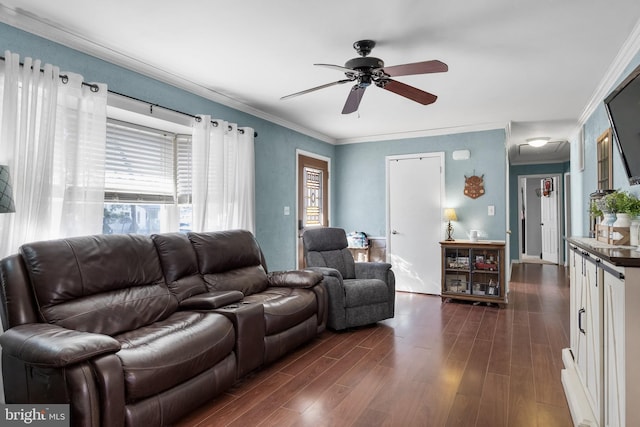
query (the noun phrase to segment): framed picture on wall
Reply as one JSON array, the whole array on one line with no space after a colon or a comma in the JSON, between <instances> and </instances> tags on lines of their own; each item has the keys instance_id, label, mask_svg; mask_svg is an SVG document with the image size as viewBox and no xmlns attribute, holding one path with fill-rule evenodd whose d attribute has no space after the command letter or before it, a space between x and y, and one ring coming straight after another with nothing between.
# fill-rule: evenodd
<instances>
[{"instance_id":1,"label":"framed picture on wall","mask_svg":"<svg viewBox=\"0 0 640 427\"><path fill-rule=\"evenodd\" d=\"M542 186L543 194L545 197L549 197L552 191L554 190L553 185L553 178L544 178L542 181Z\"/></svg>"}]
</instances>

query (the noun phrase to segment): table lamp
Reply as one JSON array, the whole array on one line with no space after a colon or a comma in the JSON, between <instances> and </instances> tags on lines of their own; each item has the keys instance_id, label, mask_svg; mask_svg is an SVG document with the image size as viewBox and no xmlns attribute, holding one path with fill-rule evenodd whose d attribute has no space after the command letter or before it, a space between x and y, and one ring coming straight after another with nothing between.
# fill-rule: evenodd
<instances>
[{"instance_id":1,"label":"table lamp","mask_svg":"<svg viewBox=\"0 0 640 427\"><path fill-rule=\"evenodd\" d=\"M0 165L0 213L10 213L15 212L15 208L14 203L12 196L12 189L10 183L9 168L5 165Z\"/></svg>"},{"instance_id":2,"label":"table lamp","mask_svg":"<svg viewBox=\"0 0 640 427\"><path fill-rule=\"evenodd\" d=\"M451 221L457 221L457 216L454 208L445 208L444 211L444 217L447 222L447 228L446 226L447 236L446 241L452 241L456 240L452 237L453 226L452 228Z\"/></svg>"}]
</instances>

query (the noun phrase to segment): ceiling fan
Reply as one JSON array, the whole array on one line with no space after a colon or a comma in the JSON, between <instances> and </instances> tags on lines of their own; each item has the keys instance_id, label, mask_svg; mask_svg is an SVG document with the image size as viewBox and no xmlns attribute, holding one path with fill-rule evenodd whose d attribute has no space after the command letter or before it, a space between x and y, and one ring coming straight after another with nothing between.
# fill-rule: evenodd
<instances>
[{"instance_id":1,"label":"ceiling fan","mask_svg":"<svg viewBox=\"0 0 640 427\"><path fill-rule=\"evenodd\" d=\"M349 114L357 111L366 88L372 84L424 105L430 104L436 101L438 96L392 79L391 77L442 72L448 71L448 66L441 61L433 60L385 67L384 63L381 59L368 56L376 44L374 40L359 40L352 45L360 56L347 61L344 67L330 64L313 64L315 65L335 69L345 73L345 79L315 87L282 97L281 101L325 88L350 82L355 82L348 96L341 114Z\"/></svg>"}]
</instances>

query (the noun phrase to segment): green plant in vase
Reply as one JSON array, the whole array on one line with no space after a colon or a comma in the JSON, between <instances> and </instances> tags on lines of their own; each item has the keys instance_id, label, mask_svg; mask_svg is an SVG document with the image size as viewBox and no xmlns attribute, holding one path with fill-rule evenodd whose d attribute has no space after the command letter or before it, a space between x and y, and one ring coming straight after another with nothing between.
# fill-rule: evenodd
<instances>
[{"instance_id":1,"label":"green plant in vase","mask_svg":"<svg viewBox=\"0 0 640 427\"><path fill-rule=\"evenodd\" d=\"M616 190L616 191L606 195L601 198L598 208L604 213L609 212L616 214L616 222L612 225L619 227L630 227L631 219L640 214L640 201L637 196L626 191Z\"/></svg>"}]
</instances>

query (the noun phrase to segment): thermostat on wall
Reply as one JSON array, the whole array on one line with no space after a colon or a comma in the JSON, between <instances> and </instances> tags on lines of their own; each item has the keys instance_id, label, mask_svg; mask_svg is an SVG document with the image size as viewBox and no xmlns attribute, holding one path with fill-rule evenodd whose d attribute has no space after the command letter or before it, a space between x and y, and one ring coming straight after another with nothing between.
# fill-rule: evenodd
<instances>
[{"instance_id":1,"label":"thermostat on wall","mask_svg":"<svg viewBox=\"0 0 640 427\"><path fill-rule=\"evenodd\" d=\"M455 150L457 151L453 151L452 156L453 160L465 160L470 158L470 151L468 150Z\"/></svg>"}]
</instances>

